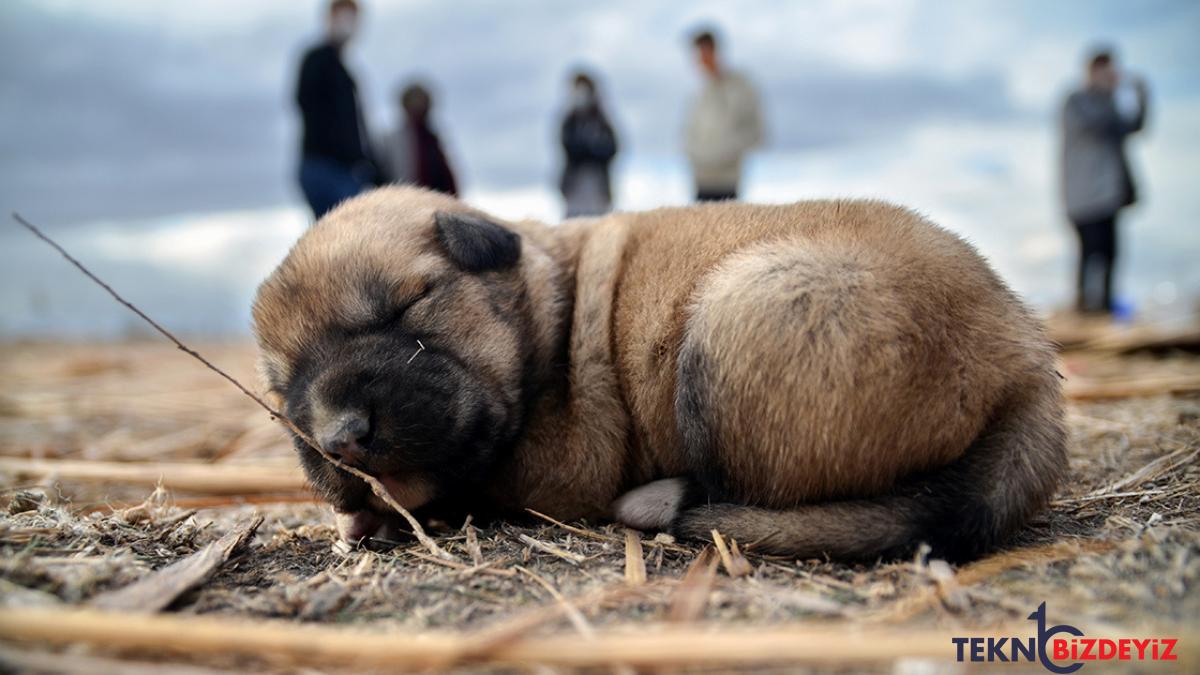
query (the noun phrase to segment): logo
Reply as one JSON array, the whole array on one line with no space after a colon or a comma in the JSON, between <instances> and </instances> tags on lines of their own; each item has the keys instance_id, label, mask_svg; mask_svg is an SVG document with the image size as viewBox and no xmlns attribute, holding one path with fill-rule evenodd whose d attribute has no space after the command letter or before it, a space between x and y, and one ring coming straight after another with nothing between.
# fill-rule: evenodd
<instances>
[{"instance_id":1,"label":"logo","mask_svg":"<svg viewBox=\"0 0 1200 675\"><path fill-rule=\"evenodd\" d=\"M1047 626L1045 601L1027 618L1037 624L1037 635L1033 637L954 637L950 639L956 648L957 662L1038 662L1050 672L1060 675L1074 673L1091 661L1177 661L1175 638L1087 638L1082 631L1074 626L1066 624Z\"/></svg>"}]
</instances>

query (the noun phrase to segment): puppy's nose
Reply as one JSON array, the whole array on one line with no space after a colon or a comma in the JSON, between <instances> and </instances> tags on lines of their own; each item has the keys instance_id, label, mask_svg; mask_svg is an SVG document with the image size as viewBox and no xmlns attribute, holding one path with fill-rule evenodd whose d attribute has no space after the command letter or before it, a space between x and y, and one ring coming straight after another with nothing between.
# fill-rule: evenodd
<instances>
[{"instance_id":1,"label":"puppy's nose","mask_svg":"<svg viewBox=\"0 0 1200 675\"><path fill-rule=\"evenodd\" d=\"M324 451L336 460L345 462L355 466L361 466L365 451L360 441L368 435L370 430L369 422L366 416L360 413L347 413L328 423L320 432L317 439Z\"/></svg>"}]
</instances>

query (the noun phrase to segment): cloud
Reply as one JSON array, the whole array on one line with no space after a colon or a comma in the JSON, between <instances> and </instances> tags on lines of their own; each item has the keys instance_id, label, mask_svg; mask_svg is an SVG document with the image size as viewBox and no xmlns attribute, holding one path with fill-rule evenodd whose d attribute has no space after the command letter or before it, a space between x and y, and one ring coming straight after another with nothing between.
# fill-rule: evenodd
<instances>
[{"instance_id":1,"label":"cloud","mask_svg":"<svg viewBox=\"0 0 1200 675\"><path fill-rule=\"evenodd\" d=\"M161 31L139 29L116 22L84 21L74 15L55 13L20 4L5 5L0 50L0 124L5 130L0 141L0 200L51 222L280 203L288 199L281 174L280 149L285 145L280 92L212 54L220 52L185 41L174 41Z\"/></svg>"},{"instance_id":2,"label":"cloud","mask_svg":"<svg viewBox=\"0 0 1200 675\"><path fill-rule=\"evenodd\" d=\"M1 8L0 57L0 200L52 224L167 213L277 205L297 201L293 178L298 133L291 97L297 55L318 29L319 2L300 12L290 2L229 11L224 21L211 8L125 1L101 8L58 1L34 4L18 0ZM610 8L539 3L515 16L504 4L421 4L368 6L362 39L352 52L373 128L381 130L392 122L394 87L408 75L433 79L439 95L439 116L451 154L468 189L487 191L552 183L559 159L553 133L569 67L582 62L599 68L624 140L625 164L676 155L685 102L696 83L683 37L701 9L682 14L667 6L627 3ZM949 74L886 66L878 49L900 39L885 39L890 11L864 24L836 9L830 16L850 43L837 54L797 45L764 5L743 22L729 16L731 52L762 88L775 149L787 150L900 136L922 125L957 120L999 119L1015 114L1001 73L979 69ZM712 4L717 19L728 9Z\"/></svg>"},{"instance_id":3,"label":"cloud","mask_svg":"<svg viewBox=\"0 0 1200 675\"><path fill-rule=\"evenodd\" d=\"M1082 52L1097 38L1118 42L1127 67L1149 77L1155 98L1149 130L1131 144L1146 201L1125 215L1122 287L1151 304L1200 292L1200 231L1193 227L1200 209L1192 184L1200 166L1200 81L1191 65L1200 59L1200 4L1184 0L1078 3L947 3L928 0L833 0L783 4L773 0L565 4L549 0L510 5L482 0L367 2L363 34L350 53L373 129L381 131L393 121L395 86L410 76L432 80L438 98L436 115L469 200L504 217L557 219L561 208L554 184L559 158L554 136L570 69L580 63L596 68L623 142L615 176L619 207L632 210L688 202L692 188L678 146L686 101L699 84L685 39L689 29L708 20L720 26L730 63L750 76L763 93L771 144L748 163L747 199L778 202L829 196L876 196L913 206L975 242L1006 278L1041 307L1067 301L1074 240L1057 200L1055 113L1065 90L1077 79ZM298 56L318 32L324 0L180 3L151 0L10 0L0 4L0 204L48 226L170 324L188 332L243 332L252 288L307 221L294 182L298 132L291 96ZM0 228L0 334L119 334L127 322L83 281L62 273L35 243Z\"/></svg>"}]
</instances>

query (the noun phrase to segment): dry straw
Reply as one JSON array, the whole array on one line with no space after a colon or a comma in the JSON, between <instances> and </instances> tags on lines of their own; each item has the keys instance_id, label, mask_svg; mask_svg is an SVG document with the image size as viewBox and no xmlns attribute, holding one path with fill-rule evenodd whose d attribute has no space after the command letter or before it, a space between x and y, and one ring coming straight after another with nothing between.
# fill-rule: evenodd
<instances>
[{"instance_id":1,"label":"dry straw","mask_svg":"<svg viewBox=\"0 0 1200 675\"><path fill-rule=\"evenodd\" d=\"M499 639L485 632L476 638L441 632L405 633L308 626L278 621L242 621L225 617L149 616L66 609L0 609L0 632L11 639L56 643L84 641L113 649L264 658L275 662L332 665L343 667L410 667L441 668L472 661L528 666L596 667L617 663L640 667L785 663L816 663L861 664L893 661L901 656L944 659L953 652L949 633L945 630L860 632L852 629L815 626L744 630L698 626L679 627L641 626L635 631L594 631L584 635L528 636L526 629Z\"/></svg>"}]
</instances>

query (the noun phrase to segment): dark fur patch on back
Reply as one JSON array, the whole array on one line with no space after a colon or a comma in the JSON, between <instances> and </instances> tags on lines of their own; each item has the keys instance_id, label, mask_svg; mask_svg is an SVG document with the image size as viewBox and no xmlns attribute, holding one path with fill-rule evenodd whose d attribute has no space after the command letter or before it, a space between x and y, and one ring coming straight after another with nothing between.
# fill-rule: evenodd
<instances>
[{"instance_id":1,"label":"dark fur patch on back","mask_svg":"<svg viewBox=\"0 0 1200 675\"><path fill-rule=\"evenodd\" d=\"M684 342L678 357L678 374L675 400L676 422L683 445L684 458L694 480L689 481L689 489L684 501L685 506L723 500L727 492L726 478L717 456L715 424L716 409L711 397L711 378L706 355L700 347L690 342Z\"/></svg>"}]
</instances>

